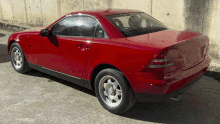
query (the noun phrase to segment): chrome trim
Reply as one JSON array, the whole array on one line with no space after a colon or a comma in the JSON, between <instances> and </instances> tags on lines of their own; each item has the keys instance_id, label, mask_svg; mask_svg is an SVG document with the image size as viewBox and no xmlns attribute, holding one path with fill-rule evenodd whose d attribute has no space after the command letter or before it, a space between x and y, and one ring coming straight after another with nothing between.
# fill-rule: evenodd
<instances>
[{"instance_id":1,"label":"chrome trim","mask_svg":"<svg viewBox=\"0 0 220 124\"><path fill-rule=\"evenodd\" d=\"M177 95L175 95L169 99L172 99L170 100L179 101L181 98L181 96Z\"/></svg>"},{"instance_id":2,"label":"chrome trim","mask_svg":"<svg viewBox=\"0 0 220 124\"><path fill-rule=\"evenodd\" d=\"M67 15L65 16L67 17L71 16L73 15L69 14Z\"/></svg>"},{"instance_id":3,"label":"chrome trim","mask_svg":"<svg viewBox=\"0 0 220 124\"><path fill-rule=\"evenodd\" d=\"M169 63L171 64L159 65L150 65L147 67L152 68L164 68L175 65L175 63Z\"/></svg>"},{"instance_id":4,"label":"chrome trim","mask_svg":"<svg viewBox=\"0 0 220 124\"><path fill-rule=\"evenodd\" d=\"M70 75L57 71L44 67L40 67L44 69L45 69L58 73L71 77L79 79L83 79L81 78L80 78Z\"/></svg>"},{"instance_id":5,"label":"chrome trim","mask_svg":"<svg viewBox=\"0 0 220 124\"><path fill-rule=\"evenodd\" d=\"M57 35L55 36L63 37L76 38L99 38L97 37L90 37L78 36L69 36L61 35ZM101 38L104 39L110 39L108 38ZM100 37L99 39L101 39Z\"/></svg>"},{"instance_id":6,"label":"chrome trim","mask_svg":"<svg viewBox=\"0 0 220 124\"><path fill-rule=\"evenodd\" d=\"M169 58L165 59L155 59L154 62L167 62L173 60L172 58Z\"/></svg>"}]
</instances>

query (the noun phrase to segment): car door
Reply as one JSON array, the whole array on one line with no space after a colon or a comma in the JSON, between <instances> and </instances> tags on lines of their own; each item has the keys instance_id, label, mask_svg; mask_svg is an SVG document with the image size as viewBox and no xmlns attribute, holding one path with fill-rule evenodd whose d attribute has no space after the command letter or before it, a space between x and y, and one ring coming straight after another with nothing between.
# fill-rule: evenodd
<instances>
[{"instance_id":1,"label":"car door","mask_svg":"<svg viewBox=\"0 0 220 124\"><path fill-rule=\"evenodd\" d=\"M50 44L53 48L54 49L50 50L51 53L46 60L42 60L42 61L47 69L47 67L50 69L66 74L77 77L81 77L86 64L90 54L92 48L95 29L98 22L92 17L88 16L82 16L77 15L73 16L70 16L61 21L52 28L52 34L51 41L52 41L54 45Z\"/></svg>"}]
</instances>

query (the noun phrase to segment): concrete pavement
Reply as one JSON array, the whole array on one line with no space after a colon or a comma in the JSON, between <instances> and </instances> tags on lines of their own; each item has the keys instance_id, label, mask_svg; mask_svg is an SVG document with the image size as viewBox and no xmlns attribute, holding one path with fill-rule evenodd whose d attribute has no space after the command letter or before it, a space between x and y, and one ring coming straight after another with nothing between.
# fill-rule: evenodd
<instances>
[{"instance_id":1,"label":"concrete pavement","mask_svg":"<svg viewBox=\"0 0 220 124\"><path fill-rule=\"evenodd\" d=\"M179 124L185 123L212 124L216 124L220 123L220 89L219 91L220 83L220 79L207 76L203 76L196 85L182 95L182 99L177 102L169 100L163 103L137 103L133 109L121 116L112 114L105 110L99 103L94 92L74 84L34 70L25 74L20 74L14 71L8 57L6 47L7 39L11 33L4 31L0 31L2 33L6 34L6 36L0 39L0 124L47 124L54 123L52 124L86 123L97 123L134 124L168 123Z\"/></svg>"}]
</instances>

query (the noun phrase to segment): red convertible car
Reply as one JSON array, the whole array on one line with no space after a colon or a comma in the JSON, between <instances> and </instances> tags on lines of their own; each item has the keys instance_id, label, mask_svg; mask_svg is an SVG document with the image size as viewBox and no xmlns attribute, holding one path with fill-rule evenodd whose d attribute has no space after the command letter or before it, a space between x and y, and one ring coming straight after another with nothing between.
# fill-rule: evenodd
<instances>
[{"instance_id":1,"label":"red convertible car","mask_svg":"<svg viewBox=\"0 0 220 124\"><path fill-rule=\"evenodd\" d=\"M135 102L157 102L162 100L170 99L179 100L179 94L185 91L198 81L207 69L211 61L207 54L209 47L209 38L205 35L198 33L187 31L177 31L169 29L163 24L157 20L141 11L131 10L123 10L110 9L106 10L84 11L70 13L62 17L47 27L38 27L28 30L12 34L9 38L7 46L13 68L20 73L25 73L31 69L35 69L77 84L85 87L94 90L101 105L110 112L117 114L123 113L131 109Z\"/></svg>"}]
</instances>

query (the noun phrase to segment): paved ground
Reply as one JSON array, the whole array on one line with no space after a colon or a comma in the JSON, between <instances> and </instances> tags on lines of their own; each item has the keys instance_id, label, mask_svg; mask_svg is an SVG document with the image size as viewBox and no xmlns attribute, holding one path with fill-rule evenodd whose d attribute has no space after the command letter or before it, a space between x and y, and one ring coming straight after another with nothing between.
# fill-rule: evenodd
<instances>
[{"instance_id":1,"label":"paved ground","mask_svg":"<svg viewBox=\"0 0 220 124\"><path fill-rule=\"evenodd\" d=\"M6 47L7 39L10 33L1 30L0 32L7 35L4 37L0 38L0 124L29 124L33 123L42 124L58 124L65 123L63 124L74 123L97 123L128 124L133 123L138 124L145 123L160 123L187 124L191 123L206 124L215 124L220 123L220 80L205 76L193 87L182 95L182 99L178 102L172 101L171 100L163 103L137 103L132 110L121 116L115 115L108 112L104 109L102 107L95 96L94 92L68 82L34 70L26 74L20 74L14 71L11 65L7 54Z\"/></svg>"}]
</instances>

